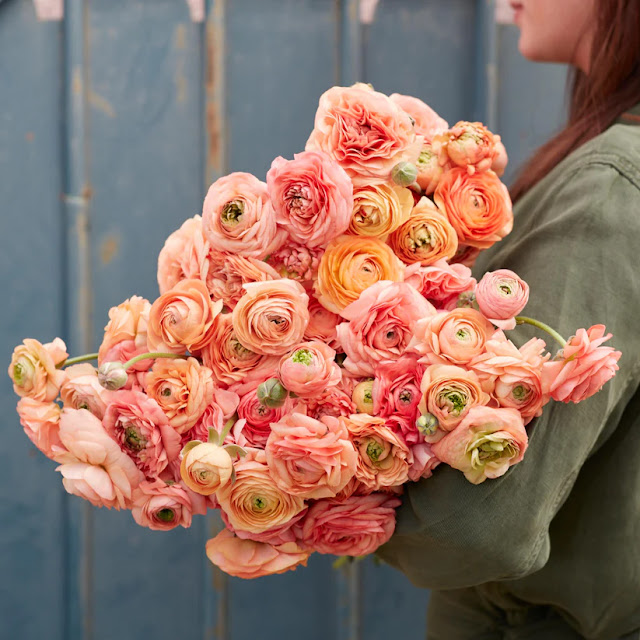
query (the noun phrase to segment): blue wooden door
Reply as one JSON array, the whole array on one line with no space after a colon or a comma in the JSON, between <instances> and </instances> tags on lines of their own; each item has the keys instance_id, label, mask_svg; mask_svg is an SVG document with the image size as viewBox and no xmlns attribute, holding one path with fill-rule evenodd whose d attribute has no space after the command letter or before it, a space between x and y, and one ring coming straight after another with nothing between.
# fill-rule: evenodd
<instances>
[{"instance_id":1,"label":"blue wooden door","mask_svg":"<svg viewBox=\"0 0 640 640\"><path fill-rule=\"evenodd\" d=\"M263 177L275 155L290 157L305 146L319 95L330 86L364 80L382 91L414 94L424 99L450 121L481 118L504 137L514 167L559 124L564 70L525 63L516 53L517 34L512 27L495 27L491 0L380 0L372 25L362 24L357 0L207 0L205 24L191 23L185 0L66 0L64 21L38 22L32 0L0 0L0 265L3 309L0 319L0 360L8 364L13 346L29 335L46 342L56 335L64 337L73 354L95 350L109 308L134 293L155 298L155 259L167 235L200 209L205 187L218 176L237 169ZM398 637L408 640L424 636L427 592L412 587L399 572L367 562L344 571L332 571L331 559L315 554L306 568L287 575L244 582L228 578L211 567L204 554L204 543L220 525L214 518L200 518L191 529L161 533L136 527L129 513L98 510L64 493L55 465L39 454L23 434L14 410L16 400L7 377L0 387L2 426L0 442L0 638L8 640L121 640L190 638L273 640L297 635L313 640Z\"/></svg>"}]
</instances>

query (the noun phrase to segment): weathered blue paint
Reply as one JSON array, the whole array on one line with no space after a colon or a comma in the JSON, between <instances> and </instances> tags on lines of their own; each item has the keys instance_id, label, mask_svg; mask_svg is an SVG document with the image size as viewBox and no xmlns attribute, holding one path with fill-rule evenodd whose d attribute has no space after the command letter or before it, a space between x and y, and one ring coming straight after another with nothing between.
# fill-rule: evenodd
<instances>
[{"instance_id":1,"label":"weathered blue paint","mask_svg":"<svg viewBox=\"0 0 640 640\"><path fill-rule=\"evenodd\" d=\"M7 364L13 346L28 335L45 341L62 334L74 354L96 346L109 308L133 294L156 297L155 258L167 235L200 209L207 186L228 171L249 171L263 179L275 155L289 157L304 149L320 94L334 83L370 82L384 92L412 93L424 99L451 122L478 117L495 124L517 165L559 122L564 70L527 64L516 53L517 32L511 27L495 27L491 19L493 0L381 0L373 25L362 28L356 0L207 0L207 22L193 25L185 2L173 0L67 0L64 23L37 23L31 0L0 0L0 265L6 310L0 317L1 359ZM365 561L334 572L330 557L314 555L306 569L250 582L227 578L207 562L203 545L221 527L218 517L196 518L191 529L162 534L137 527L129 514L99 510L63 492L54 464L43 458L25 438L14 412L16 400L6 379L0 390L0 402L5 415L0 452L0 638L63 640L133 640L139 638L275 639L302 632L311 639L372 640L398 634L397 620L402 619L402 638L423 638L427 593L412 587L400 573Z\"/></svg>"}]
</instances>

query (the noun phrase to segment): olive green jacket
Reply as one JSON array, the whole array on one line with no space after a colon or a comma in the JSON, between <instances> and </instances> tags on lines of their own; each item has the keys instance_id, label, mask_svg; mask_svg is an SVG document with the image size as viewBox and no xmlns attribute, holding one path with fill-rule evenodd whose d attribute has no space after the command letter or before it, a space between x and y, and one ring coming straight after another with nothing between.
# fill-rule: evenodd
<instances>
[{"instance_id":1,"label":"olive green jacket","mask_svg":"<svg viewBox=\"0 0 640 640\"><path fill-rule=\"evenodd\" d=\"M618 374L598 394L578 405L551 402L528 427L530 442L523 461L500 478L472 486L459 471L440 465L430 478L408 486L393 538L377 552L382 559L404 572L415 585L436 590L460 590L432 594L428 637L439 640L471 638L568 638L613 639L640 628L640 300L640 127L627 117L628 124L616 124L569 156L516 205L513 233L480 258L474 275L499 268L510 268L529 283L532 292L524 314L547 322L567 338L578 328L603 323L614 337L608 344L622 351ZM549 630L531 635L524 631L531 612L551 611L568 633L555 636ZM508 333L518 345L537 334L555 351L551 338L527 326ZM640 117L640 106L632 111Z\"/></svg>"}]
</instances>

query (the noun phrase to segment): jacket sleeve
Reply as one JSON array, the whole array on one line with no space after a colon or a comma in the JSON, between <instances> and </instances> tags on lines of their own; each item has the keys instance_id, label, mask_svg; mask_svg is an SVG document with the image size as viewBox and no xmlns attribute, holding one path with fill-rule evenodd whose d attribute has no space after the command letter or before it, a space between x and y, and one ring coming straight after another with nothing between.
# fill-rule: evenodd
<instances>
[{"instance_id":1,"label":"jacket sleeve","mask_svg":"<svg viewBox=\"0 0 640 640\"><path fill-rule=\"evenodd\" d=\"M497 580L516 579L543 568L549 557L549 525L571 490L582 465L615 428L626 403L638 387L640 351L640 182L636 183L611 166L593 161L570 173L555 192L532 208L536 219L527 219L525 209L516 221L524 230L511 244L508 238L493 256L488 269L510 268L531 285L530 301L524 313L551 325L567 338L579 328L603 323L614 336L607 344L622 351L619 373L597 395L577 405L551 402L545 408L542 416L528 425L529 446L522 462L498 479L472 486L459 471L440 465L432 477L407 486L393 538L377 552L381 559L404 572L416 586L440 589L460 588ZM526 327L518 327L508 336L519 344L536 335L545 338L553 354L552 339Z\"/></svg>"}]
</instances>

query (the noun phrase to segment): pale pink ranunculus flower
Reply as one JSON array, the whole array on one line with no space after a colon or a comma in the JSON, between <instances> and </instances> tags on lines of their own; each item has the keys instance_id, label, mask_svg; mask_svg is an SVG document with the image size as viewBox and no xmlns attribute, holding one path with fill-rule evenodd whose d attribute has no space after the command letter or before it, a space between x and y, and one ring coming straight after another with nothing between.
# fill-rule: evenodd
<instances>
[{"instance_id":1,"label":"pale pink ranunculus flower","mask_svg":"<svg viewBox=\"0 0 640 640\"><path fill-rule=\"evenodd\" d=\"M310 341L298 344L292 352L282 357L278 367L278 377L285 388L303 399L314 396L328 388L337 386L342 378L341 368L335 362L336 351L321 341Z\"/></svg>"},{"instance_id":2,"label":"pale pink ranunculus flower","mask_svg":"<svg viewBox=\"0 0 640 640\"><path fill-rule=\"evenodd\" d=\"M343 321L340 316L326 309L314 296L310 296L308 308L310 317L304 336L304 340L317 340L325 343L334 350L338 349L339 345L336 328Z\"/></svg>"},{"instance_id":3,"label":"pale pink ranunculus flower","mask_svg":"<svg viewBox=\"0 0 640 640\"><path fill-rule=\"evenodd\" d=\"M325 417L320 421L299 413L292 413L284 416L277 422L271 423L271 432L265 448L267 460L271 474L279 487L283 490L306 499L316 499L335 496L355 474L357 459L357 454L344 424L337 418Z\"/></svg>"},{"instance_id":4,"label":"pale pink ranunculus flower","mask_svg":"<svg viewBox=\"0 0 640 640\"><path fill-rule=\"evenodd\" d=\"M64 362L68 356L65 343L58 337L52 343L42 344L38 340L26 338L23 343L14 349L8 373L13 383L14 392L21 397L28 397L43 402L50 402L56 399L60 388L65 378L65 372L55 368Z\"/></svg>"},{"instance_id":5,"label":"pale pink ranunculus flower","mask_svg":"<svg viewBox=\"0 0 640 640\"><path fill-rule=\"evenodd\" d=\"M271 253L266 259L267 263L273 267L279 275L278 277L294 279L301 283L308 291L312 288L313 282L316 278L320 260L324 253L324 249L319 247L312 248L291 242L286 242L277 250Z\"/></svg>"},{"instance_id":6,"label":"pale pink ranunculus flower","mask_svg":"<svg viewBox=\"0 0 640 640\"><path fill-rule=\"evenodd\" d=\"M515 465L523 459L528 443L528 439L521 415L515 408L495 408L484 406L477 406L472 408L454 430L432 446L433 453L444 463L463 472L468 481L474 484L480 484L488 478L494 479L504 475L510 466Z\"/></svg>"},{"instance_id":7,"label":"pale pink ranunculus flower","mask_svg":"<svg viewBox=\"0 0 640 640\"><path fill-rule=\"evenodd\" d=\"M61 464L55 469L63 475L63 485L68 493L84 498L97 507L103 506L117 510L131 508L133 493L144 477L133 461L108 434L98 418L86 410L64 409L60 421L59 437L66 451L56 456L56 461Z\"/></svg>"},{"instance_id":8,"label":"pale pink ranunculus flower","mask_svg":"<svg viewBox=\"0 0 640 640\"><path fill-rule=\"evenodd\" d=\"M28 397L22 397L17 404L17 411L22 425L26 434L33 444L48 458L53 459L65 450L59 436L61 409L55 402L44 402Z\"/></svg>"},{"instance_id":9,"label":"pale pink ranunculus flower","mask_svg":"<svg viewBox=\"0 0 640 640\"><path fill-rule=\"evenodd\" d=\"M343 500L332 498L319 500L312 504L302 523L302 539L309 548L322 554L362 556L372 553L380 546L389 540L395 528L396 518L395 509L402 503L397 497L382 493L372 493L366 496L353 495Z\"/></svg>"},{"instance_id":10,"label":"pale pink ranunculus flower","mask_svg":"<svg viewBox=\"0 0 640 640\"><path fill-rule=\"evenodd\" d=\"M157 479L152 481L142 481L135 490L133 496L132 515L137 524L154 530L167 531L180 526L187 528L191 527L192 517L192 506L190 497L186 490L178 483L169 484L162 480Z\"/></svg>"},{"instance_id":11,"label":"pale pink ranunculus flower","mask_svg":"<svg viewBox=\"0 0 640 640\"><path fill-rule=\"evenodd\" d=\"M389 96L391 100L397 104L402 109L411 116L414 121L414 128L417 134L422 136L426 142L431 142L434 136L445 132L449 127L447 121L442 118L428 105L418 98L411 96L394 93Z\"/></svg>"},{"instance_id":12,"label":"pale pink ranunculus flower","mask_svg":"<svg viewBox=\"0 0 640 640\"><path fill-rule=\"evenodd\" d=\"M568 341L556 358L543 365L542 376L543 390L557 401L578 403L598 392L607 381L611 379L619 368L617 362L621 356L621 352L601 345L612 337L610 333L605 335L605 325L594 325L588 329L580 328Z\"/></svg>"},{"instance_id":13,"label":"pale pink ranunculus flower","mask_svg":"<svg viewBox=\"0 0 640 640\"><path fill-rule=\"evenodd\" d=\"M306 151L294 155L294 160L289 160L279 157L274 160L267 175L268 193L275 211L277 224L285 229L293 241L310 248L325 246L334 238L346 231L349 225L353 208L353 185L345 170L326 153L319 151Z\"/></svg>"},{"instance_id":14,"label":"pale pink ranunculus flower","mask_svg":"<svg viewBox=\"0 0 640 640\"><path fill-rule=\"evenodd\" d=\"M210 561L221 570L229 575L244 579L251 579L274 574L280 574L293 569L300 565L306 566L310 552L302 550L293 543L283 545L275 547L266 543L240 538L227 529L224 529L206 543L206 554Z\"/></svg>"},{"instance_id":15,"label":"pale pink ranunculus flower","mask_svg":"<svg viewBox=\"0 0 640 640\"><path fill-rule=\"evenodd\" d=\"M414 327L419 320L432 316L436 313L434 307L411 286L405 283L381 281L366 289L357 300L345 308L340 314L348 321L337 326L338 338L347 356L343 366L352 373L364 376L373 376L378 364L397 360L404 353L412 338Z\"/></svg>"},{"instance_id":16,"label":"pale pink ranunculus flower","mask_svg":"<svg viewBox=\"0 0 640 640\"><path fill-rule=\"evenodd\" d=\"M121 390L114 393L105 413L103 424L107 433L131 459L147 478L155 478L166 468L168 464L177 458L180 450L180 436L170 425L167 417L157 403L140 391Z\"/></svg>"},{"instance_id":17,"label":"pale pink ranunculus flower","mask_svg":"<svg viewBox=\"0 0 640 640\"><path fill-rule=\"evenodd\" d=\"M133 341L136 349L146 347L147 341L147 327L151 306L148 300L139 296L133 296L119 305L111 308L109 312L109 321L105 328L105 332L99 349L98 364L108 361L106 354L119 343L126 341Z\"/></svg>"},{"instance_id":18,"label":"pale pink ranunculus flower","mask_svg":"<svg viewBox=\"0 0 640 640\"><path fill-rule=\"evenodd\" d=\"M486 272L478 284L475 293L478 306L481 313L495 325L504 330L514 329L516 325L515 316L519 315L525 307L529 298L529 285L509 269L501 269L491 272Z\"/></svg>"},{"instance_id":19,"label":"pale pink ranunculus flower","mask_svg":"<svg viewBox=\"0 0 640 640\"><path fill-rule=\"evenodd\" d=\"M449 161L455 165L466 169L471 175L475 173L490 170L499 157L499 150L497 146L500 141L500 136L493 134L480 122L472 122L460 121L450 129L434 137L433 141L434 147L441 157L441 163Z\"/></svg>"},{"instance_id":20,"label":"pale pink ranunculus flower","mask_svg":"<svg viewBox=\"0 0 640 640\"><path fill-rule=\"evenodd\" d=\"M97 370L90 363L81 363L65 368L66 378L60 389L61 400L65 406L77 409L86 409L102 420L112 393L99 384Z\"/></svg>"},{"instance_id":21,"label":"pale pink ranunculus flower","mask_svg":"<svg viewBox=\"0 0 640 640\"><path fill-rule=\"evenodd\" d=\"M262 259L281 245L286 235L284 231L278 229L274 210L270 201L266 183L260 181L253 175L241 172L235 172L219 179L210 186L203 205L202 220L203 232L212 249L220 252Z\"/></svg>"},{"instance_id":22,"label":"pale pink ranunculus flower","mask_svg":"<svg viewBox=\"0 0 640 640\"><path fill-rule=\"evenodd\" d=\"M435 456L429 443L419 443L411 446L411 451L410 464L408 476L410 481L415 482L422 478L427 478L431 477L435 468L440 464L440 460Z\"/></svg>"},{"instance_id":23,"label":"pale pink ranunculus flower","mask_svg":"<svg viewBox=\"0 0 640 640\"><path fill-rule=\"evenodd\" d=\"M411 285L438 309L444 308L453 301L457 302L458 296L462 293L475 290L476 280L472 277L471 270L463 264L449 264L446 260L442 259L433 264L425 267L417 263L407 266L405 273L405 281Z\"/></svg>"},{"instance_id":24,"label":"pale pink ranunculus flower","mask_svg":"<svg viewBox=\"0 0 640 640\"><path fill-rule=\"evenodd\" d=\"M321 96L315 118L314 128L306 144L306 151L317 150L326 152L344 168L355 186L388 183L392 168L401 161L416 162L423 142L422 136L416 135L411 117L386 95L372 90L365 85L357 84L351 87L332 87Z\"/></svg>"}]
</instances>

